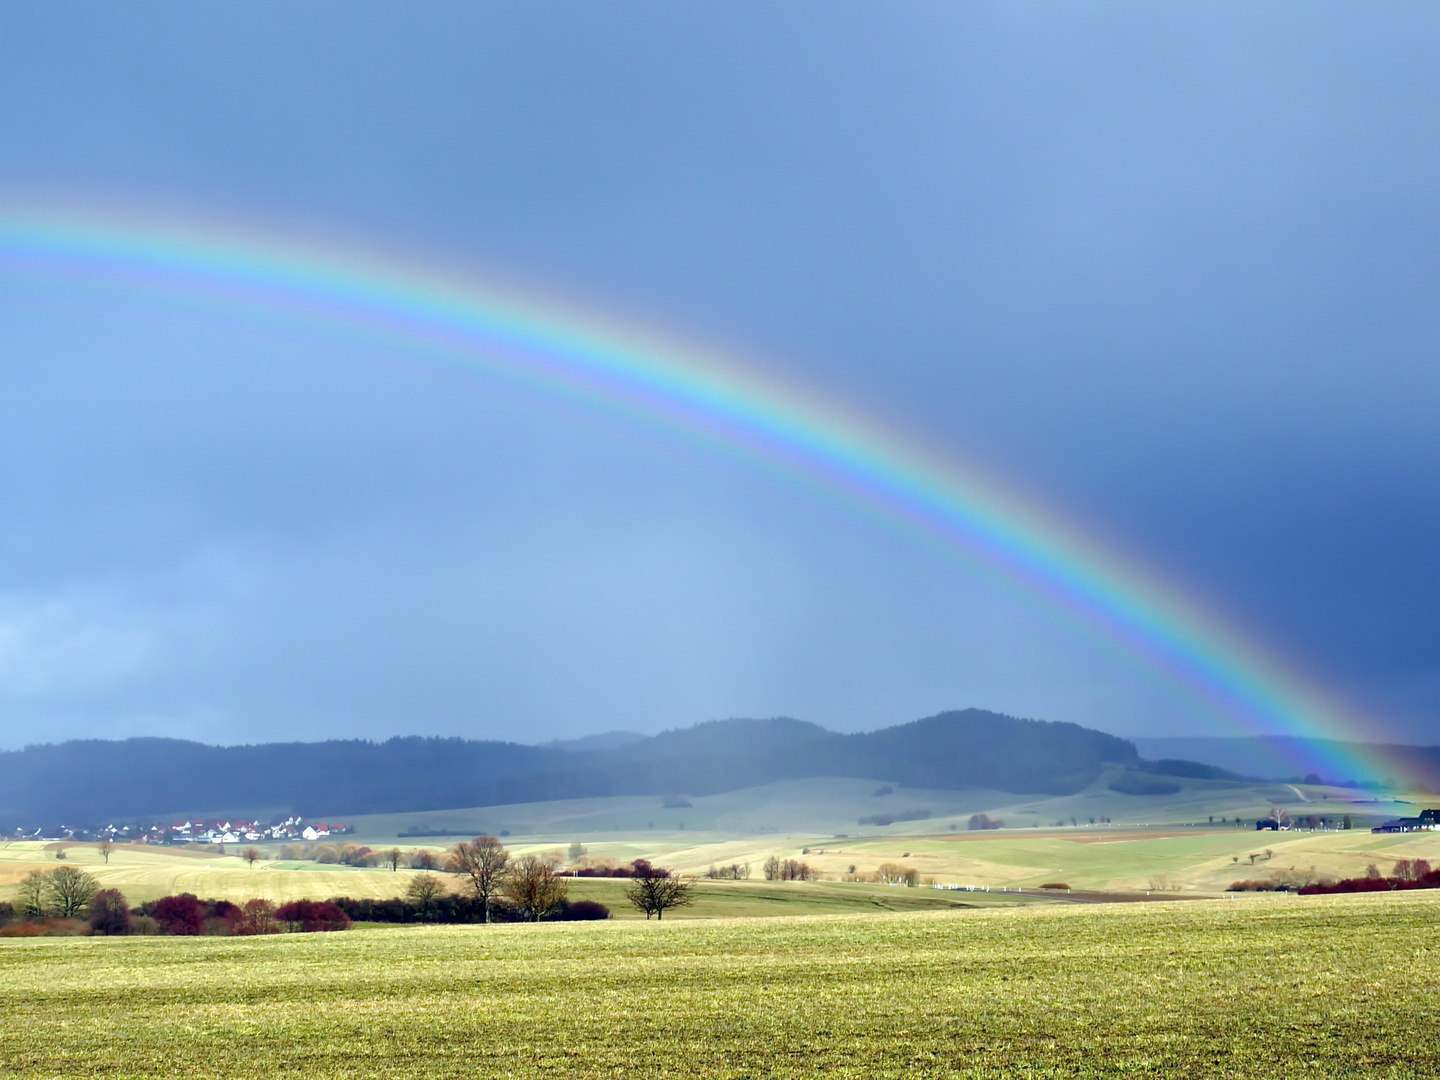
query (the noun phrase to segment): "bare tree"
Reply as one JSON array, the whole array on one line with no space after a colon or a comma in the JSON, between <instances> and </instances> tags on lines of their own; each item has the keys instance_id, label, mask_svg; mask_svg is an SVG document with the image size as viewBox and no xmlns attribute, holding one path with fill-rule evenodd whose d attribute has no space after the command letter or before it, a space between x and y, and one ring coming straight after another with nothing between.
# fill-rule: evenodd
<instances>
[{"instance_id":1,"label":"bare tree","mask_svg":"<svg viewBox=\"0 0 1440 1080\"><path fill-rule=\"evenodd\" d=\"M445 883L435 874L425 872L417 875L411 880L406 893L406 901L420 911L422 918L428 915L438 899L446 893Z\"/></svg>"},{"instance_id":2,"label":"bare tree","mask_svg":"<svg viewBox=\"0 0 1440 1080\"><path fill-rule=\"evenodd\" d=\"M482 835L471 842L460 842L450 849L450 870L466 875L477 898L483 906L485 922L491 922L491 906L495 895L503 885L507 875L509 856L505 848L497 838Z\"/></svg>"},{"instance_id":3,"label":"bare tree","mask_svg":"<svg viewBox=\"0 0 1440 1080\"><path fill-rule=\"evenodd\" d=\"M108 865L108 860L113 850L114 846L112 841L108 839L103 839L96 846L98 853L102 855L104 863Z\"/></svg>"},{"instance_id":4,"label":"bare tree","mask_svg":"<svg viewBox=\"0 0 1440 1080\"><path fill-rule=\"evenodd\" d=\"M663 919L663 911L693 904L693 884L679 878L666 869L645 864L642 868L637 865L638 872L633 876L625 894L627 901L646 914L647 921L653 913L659 919Z\"/></svg>"},{"instance_id":5,"label":"bare tree","mask_svg":"<svg viewBox=\"0 0 1440 1080\"><path fill-rule=\"evenodd\" d=\"M408 864L411 868L423 870L434 870L439 868L440 861L434 851L424 848L410 850L407 857Z\"/></svg>"},{"instance_id":6,"label":"bare tree","mask_svg":"<svg viewBox=\"0 0 1440 1080\"><path fill-rule=\"evenodd\" d=\"M273 901L261 898L248 900L242 907L240 917L236 923L235 932L242 935L255 935L276 933L280 929L276 917L276 906Z\"/></svg>"},{"instance_id":7,"label":"bare tree","mask_svg":"<svg viewBox=\"0 0 1440 1080\"><path fill-rule=\"evenodd\" d=\"M245 860L249 867L253 869L254 864L262 858L262 854L259 849L252 847L247 847L242 853L242 858Z\"/></svg>"},{"instance_id":8,"label":"bare tree","mask_svg":"<svg viewBox=\"0 0 1440 1080\"><path fill-rule=\"evenodd\" d=\"M48 912L50 904L50 891L46 873L33 869L17 886L18 909L23 918L43 918Z\"/></svg>"},{"instance_id":9,"label":"bare tree","mask_svg":"<svg viewBox=\"0 0 1440 1080\"><path fill-rule=\"evenodd\" d=\"M504 887L505 892L511 901L524 912L531 921L538 921L556 909L564 899L568 890L568 883L557 872L550 860L536 855L527 855L518 859L511 865Z\"/></svg>"},{"instance_id":10,"label":"bare tree","mask_svg":"<svg viewBox=\"0 0 1440 1080\"><path fill-rule=\"evenodd\" d=\"M55 910L62 917L74 917L86 911L99 889L99 882L89 874L75 867L65 866L51 871L47 876L50 896Z\"/></svg>"},{"instance_id":11,"label":"bare tree","mask_svg":"<svg viewBox=\"0 0 1440 1080\"><path fill-rule=\"evenodd\" d=\"M388 864L392 872L398 871L398 867L402 861L403 855L402 851L397 847L392 847L381 854L382 863Z\"/></svg>"},{"instance_id":12,"label":"bare tree","mask_svg":"<svg viewBox=\"0 0 1440 1080\"><path fill-rule=\"evenodd\" d=\"M875 873L875 880L880 883L887 884L897 884L906 880L908 874L913 871L899 863L887 862L879 865Z\"/></svg>"}]
</instances>

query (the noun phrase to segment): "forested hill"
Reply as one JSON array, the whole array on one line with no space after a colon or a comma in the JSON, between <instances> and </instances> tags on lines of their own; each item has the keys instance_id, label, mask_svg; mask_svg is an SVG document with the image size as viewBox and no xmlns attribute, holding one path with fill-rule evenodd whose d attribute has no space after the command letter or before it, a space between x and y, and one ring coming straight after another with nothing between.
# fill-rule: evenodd
<instances>
[{"instance_id":1,"label":"forested hill","mask_svg":"<svg viewBox=\"0 0 1440 1080\"><path fill-rule=\"evenodd\" d=\"M791 719L718 721L598 748L410 737L377 743L358 740L218 747L167 738L71 742L0 753L0 826L57 822L81 824L181 813L297 812L312 817L448 808L579 797L636 794L709 795L783 779L842 776L948 789L981 786L1019 793L1068 794L1090 783L1107 763L1138 764L1140 755L1127 740L1076 725L1019 719L972 708L864 734L841 734Z\"/></svg>"}]
</instances>

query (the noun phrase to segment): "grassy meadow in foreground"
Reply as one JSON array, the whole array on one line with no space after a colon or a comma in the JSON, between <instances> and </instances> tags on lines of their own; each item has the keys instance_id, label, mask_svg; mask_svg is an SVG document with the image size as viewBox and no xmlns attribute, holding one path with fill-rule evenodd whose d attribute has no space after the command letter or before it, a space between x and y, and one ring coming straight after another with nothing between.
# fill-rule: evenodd
<instances>
[{"instance_id":1,"label":"grassy meadow in foreground","mask_svg":"<svg viewBox=\"0 0 1440 1080\"><path fill-rule=\"evenodd\" d=\"M560 1076L587 1077L991 1076L1420 1077L1440 1074L1432 994L1439 979L1437 896L1413 893L1354 897L1265 897L1185 903L744 920L395 929L243 939L19 939L0 942L0 1074L17 1076L392 1077Z\"/></svg>"}]
</instances>

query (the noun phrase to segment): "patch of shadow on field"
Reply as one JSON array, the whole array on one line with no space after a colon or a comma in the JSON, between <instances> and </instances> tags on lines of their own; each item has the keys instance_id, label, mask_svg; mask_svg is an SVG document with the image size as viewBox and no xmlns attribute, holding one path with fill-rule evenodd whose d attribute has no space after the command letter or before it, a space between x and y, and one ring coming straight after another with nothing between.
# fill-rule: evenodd
<instances>
[{"instance_id":1,"label":"patch of shadow on field","mask_svg":"<svg viewBox=\"0 0 1440 1080\"><path fill-rule=\"evenodd\" d=\"M1045 898L1061 903L1102 904L1113 903L1148 903L1215 899L1214 895L1201 895L1155 891L1153 895L1142 893L1088 891L1031 890L1022 891L1020 895Z\"/></svg>"}]
</instances>

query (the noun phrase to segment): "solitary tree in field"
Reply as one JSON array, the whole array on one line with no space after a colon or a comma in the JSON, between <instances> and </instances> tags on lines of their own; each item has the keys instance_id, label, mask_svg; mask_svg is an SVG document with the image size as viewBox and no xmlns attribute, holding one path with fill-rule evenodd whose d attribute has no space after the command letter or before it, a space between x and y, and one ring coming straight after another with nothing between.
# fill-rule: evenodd
<instances>
[{"instance_id":1,"label":"solitary tree in field","mask_svg":"<svg viewBox=\"0 0 1440 1080\"><path fill-rule=\"evenodd\" d=\"M252 869L255 863L262 858L262 853L257 849L253 847L248 847L242 853L242 857Z\"/></svg>"},{"instance_id":2,"label":"solitary tree in field","mask_svg":"<svg viewBox=\"0 0 1440 1080\"><path fill-rule=\"evenodd\" d=\"M484 918L487 923L491 921L491 907L494 897L506 880L509 857L507 851L497 838L482 835L471 842L461 842L452 847L450 853L450 870L466 875L477 899L481 902L484 912Z\"/></svg>"},{"instance_id":3,"label":"solitary tree in field","mask_svg":"<svg viewBox=\"0 0 1440 1080\"><path fill-rule=\"evenodd\" d=\"M420 911L422 919L427 917L436 902L446 891L444 883L437 875L426 872L417 875L411 880L406 893L406 901Z\"/></svg>"},{"instance_id":4,"label":"solitary tree in field","mask_svg":"<svg viewBox=\"0 0 1440 1080\"><path fill-rule=\"evenodd\" d=\"M55 869L47 875L51 901L56 912L63 917L74 917L86 911L99 889L99 882L89 874L75 867L66 866Z\"/></svg>"},{"instance_id":5,"label":"solitary tree in field","mask_svg":"<svg viewBox=\"0 0 1440 1080\"><path fill-rule=\"evenodd\" d=\"M397 847L393 847L383 852L381 857L383 862L389 865L393 873L397 871L403 856L402 850Z\"/></svg>"},{"instance_id":6,"label":"solitary tree in field","mask_svg":"<svg viewBox=\"0 0 1440 1080\"><path fill-rule=\"evenodd\" d=\"M649 918L653 914L659 919L663 919L663 911L693 904L692 884L679 878L665 869L651 866L647 863L641 868L637 860L637 871L626 891L626 899Z\"/></svg>"},{"instance_id":7,"label":"solitary tree in field","mask_svg":"<svg viewBox=\"0 0 1440 1080\"><path fill-rule=\"evenodd\" d=\"M565 879L559 876L550 861L536 855L527 855L518 859L510 866L504 887L507 897L533 921L539 921L558 907L568 891L568 885Z\"/></svg>"},{"instance_id":8,"label":"solitary tree in field","mask_svg":"<svg viewBox=\"0 0 1440 1080\"><path fill-rule=\"evenodd\" d=\"M96 845L98 853L102 855L104 861L108 866L108 860L113 850L114 845L110 839L103 839Z\"/></svg>"}]
</instances>

